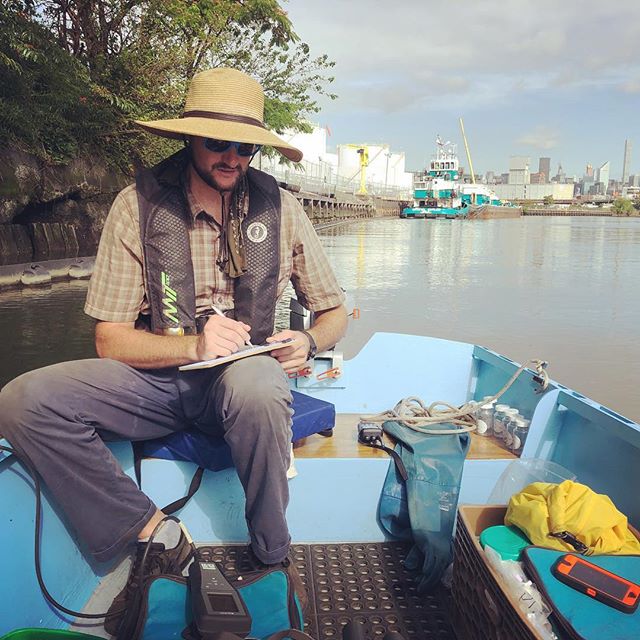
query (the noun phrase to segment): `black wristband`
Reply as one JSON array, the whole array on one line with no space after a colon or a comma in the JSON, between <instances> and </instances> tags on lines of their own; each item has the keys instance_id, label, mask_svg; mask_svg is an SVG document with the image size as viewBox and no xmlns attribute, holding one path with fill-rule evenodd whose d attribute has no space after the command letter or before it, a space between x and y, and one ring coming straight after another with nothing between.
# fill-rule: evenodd
<instances>
[{"instance_id":1,"label":"black wristband","mask_svg":"<svg viewBox=\"0 0 640 640\"><path fill-rule=\"evenodd\" d=\"M312 335L307 331L303 330L302 332L307 338L309 342L309 350L307 354L307 360L310 360L314 358L317 352L317 346L315 341Z\"/></svg>"}]
</instances>

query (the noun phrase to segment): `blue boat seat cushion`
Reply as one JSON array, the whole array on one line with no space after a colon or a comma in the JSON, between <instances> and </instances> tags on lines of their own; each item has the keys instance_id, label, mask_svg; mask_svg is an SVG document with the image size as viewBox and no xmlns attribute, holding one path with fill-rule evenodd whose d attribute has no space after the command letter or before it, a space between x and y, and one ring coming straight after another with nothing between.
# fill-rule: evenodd
<instances>
[{"instance_id":1,"label":"blue boat seat cushion","mask_svg":"<svg viewBox=\"0 0 640 640\"><path fill-rule=\"evenodd\" d=\"M150 457L194 462L199 466L215 471L225 469L233 466L230 450L223 438L206 434L195 428L176 432L162 438L135 443L136 454L140 457ZM335 405L292 390L293 402L292 407L294 411L292 429L292 443L313 434L332 429L335 425Z\"/></svg>"}]
</instances>

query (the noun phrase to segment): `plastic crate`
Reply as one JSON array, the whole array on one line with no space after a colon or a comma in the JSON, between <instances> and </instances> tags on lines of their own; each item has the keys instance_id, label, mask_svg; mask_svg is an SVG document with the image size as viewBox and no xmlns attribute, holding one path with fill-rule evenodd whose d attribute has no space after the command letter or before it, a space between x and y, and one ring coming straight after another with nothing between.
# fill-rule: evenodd
<instances>
[{"instance_id":1,"label":"plastic crate","mask_svg":"<svg viewBox=\"0 0 640 640\"><path fill-rule=\"evenodd\" d=\"M515 599L502 589L499 576L485 561L483 552L478 537L485 528L504 523L505 505L487 506L461 505L458 510L457 527L454 545L454 557L452 587L453 600L456 611L453 622L456 633L461 640L542 640L541 636L531 627L519 608Z\"/></svg>"}]
</instances>

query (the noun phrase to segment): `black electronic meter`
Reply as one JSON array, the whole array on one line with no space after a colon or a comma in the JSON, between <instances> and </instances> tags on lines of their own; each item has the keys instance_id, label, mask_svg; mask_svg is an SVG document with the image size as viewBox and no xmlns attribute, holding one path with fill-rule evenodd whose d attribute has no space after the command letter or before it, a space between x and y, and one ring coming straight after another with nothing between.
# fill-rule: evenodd
<instances>
[{"instance_id":1,"label":"black electronic meter","mask_svg":"<svg viewBox=\"0 0 640 640\"><path fill-rule=\"evenodd\" d=\"M223 630L244 637L250 632L252 619L238 592L228 581L216 563L212 562L200 561L196 559L189 568L189 586L191 595L194 623L203 640L215 637Z\"/></svg>"}]
</instances>

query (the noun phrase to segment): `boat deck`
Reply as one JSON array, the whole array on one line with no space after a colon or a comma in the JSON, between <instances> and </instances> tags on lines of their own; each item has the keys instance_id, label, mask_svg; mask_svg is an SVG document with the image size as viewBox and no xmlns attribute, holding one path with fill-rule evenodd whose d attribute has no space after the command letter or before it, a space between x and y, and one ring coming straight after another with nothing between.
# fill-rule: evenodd
<instances>
[{"instance_id":1,"label":"boat deck","mask_svg":"<svg viewBox=\"0 0 640 640\"><path fill-rule=\"evenodd\" d=\"M357 426L360 416L359 414L336 414L336 425L330 438L316 434L300 440L294 444L294 454L296 458L374 458L387 456L385 452L357 443ZM500 441L492 436L486 437L472 433L471 447L466 459L516 459L515 455L506 449ZM391 439L385 434L384 438L386 446L393 446Z\"/></svg>"},{"instance_id":2,"label":"boat deck","mask_svg":"<svg viewBox=\"0 0 640 640\"><path fill-rule=\"evenodd\" d=\"M296 544L292 546L291 557L302 579L309 603L305 616L305 632L315 639L321 640L342 639L344 625L361 625L364 638L368 640L379 640L387 632L395 631L407 640L456 640L451 611L452 602L448 591L442 587L427 593L418 593L415 574L404 566L404 560L412 544L405 542L313 544L309 545ZM246 546L221 545L212 547L202 546L198 550L204 559L217 561L231 579L250 567Z\"/></svg>"}]
</instances>

